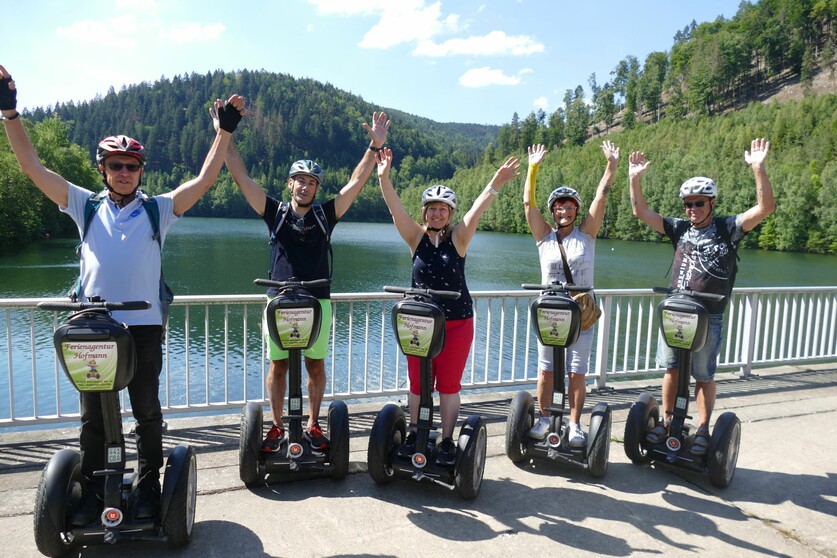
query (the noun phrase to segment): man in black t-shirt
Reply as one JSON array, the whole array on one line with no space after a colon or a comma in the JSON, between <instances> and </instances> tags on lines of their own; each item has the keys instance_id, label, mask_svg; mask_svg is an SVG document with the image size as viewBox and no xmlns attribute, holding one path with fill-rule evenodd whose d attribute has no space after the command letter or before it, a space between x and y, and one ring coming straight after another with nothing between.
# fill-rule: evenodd
<instances>
[{"instance_id":1,"label":"man in black t-shirt","mask_svg":"<svg viewBox=\"0 0 837 558\"><path fill-rule=\"evenodd\" d=\"M237 150L231 141L226 156L226 165L250 205L264 219L271 236L271 248L270 278L274 280L286 280L292 277L303 281L330 278L330 233L359 194L376 165L375 155L385 143L390 122L385 113L374 112L371 125L363 123L371 142L348 182L335 197L320 205L313 203L324 176L322 168L312 160L299 160L291 166L287 185L291 199L288 205L265 193L261 186L251 179ZM331 320L330 286L311 290L312 295L319 299L323 312L319 338L311 348L304 351L309 407L308 423L304 436L314 450L324 450L329 443L317 422L326 384L324 359L327 355ZM263 452L278 452L286 438L282 419L287 381L288 361L287 351L280 350L268 336L270 363L267 380L268 394L272 411L273 425L262 445ZM274 288L268 291L268 296L277 294Z\"/></svg>"},{"instance_id":2,"label":"man in black t-shirt","mask_svg":"<svg viewBox=\"0 0 837 558\"><path fill-rule=\"evenodd\" d=\"M705 453L710 443L709 424L716 397L714 374L722 336L723 314L734 284L736 265L736 252L741 239L773 212L775 207L773 191L766 172L765 163L770 143L763 138L752 140L750 150L744 153L745 162L750 165L754 173L756 188L756 205L736 216L713 219L713 212L717 199L717 187L710 178L695 177L686 181L680 188L680 197L683 201L687 219L664 217L649 208L642 194L640 178L650 164L642 152L631 153L629 160L630 194L633 214L657 231L670 239L675 248L670 287L675 288L688 288L697 291L724 295L724 300L716 303L702 301L710 314L709 332L705 346L692 354L691 376L695 379L695 397L699 412L699 425L691 451L699 455ZM677 389L677 362L675 351L658 339L657 364L666 368L662 389L664 420L648 433L648 442L658 443L666 437Z\"/></svg>"}]
</instances>

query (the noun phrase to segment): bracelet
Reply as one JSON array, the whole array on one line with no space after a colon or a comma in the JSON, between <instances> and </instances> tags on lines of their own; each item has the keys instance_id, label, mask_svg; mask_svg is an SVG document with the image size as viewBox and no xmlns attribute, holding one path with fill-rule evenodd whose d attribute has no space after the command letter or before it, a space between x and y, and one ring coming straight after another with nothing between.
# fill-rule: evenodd
<instances>
[{"instance_id":1,"label":"bracelet","mask_svg":"<svg viewBox=\"0 0 837 558\"><path fill-rule=\"evenodd\" d=\"M20 115L20 113L16 111L16 112L13 116L9 117L1 116L0 117L3 121L10 121L15 119L19 117Z\"/></svg>"},{"instance_id":2,"label":"bracelet","mask_svg":"<svg viewBox=\"0 0 837 558\"><path fill-rule=\"evenodd\" d=\"M367 149L377 153L378 152L380 152L383 147L375 147L374 145L370 144Z\"/></svg>"},{"instance_id":3,"label":"bracelet","mask_svg":"<svg viewBox=\"0 0 837 558\"><path fill-rule=\"evenodd\" d=\"M495 196L499 194L499 191L490 186L486 186L484 190L484 192L489 194L490 195Z\"/></svg>"}]
</instances>

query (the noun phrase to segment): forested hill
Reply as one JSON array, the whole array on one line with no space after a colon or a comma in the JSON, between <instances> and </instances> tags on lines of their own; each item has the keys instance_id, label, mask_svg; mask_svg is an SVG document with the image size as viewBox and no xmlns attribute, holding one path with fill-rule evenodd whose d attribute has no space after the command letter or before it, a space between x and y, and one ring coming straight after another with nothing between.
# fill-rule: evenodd
<instances>
[{"instance_id":1,"label":"forested hill","mask_svg":"<svg viewBox=\"0 0 837 558\"><path fill-rule=\"evenodd\" d=\"M384 110L394 123L387 143L403 157L410 156L415 162L414 173L428 180L440 181L451 177L455 169L473 166L480 158L486 146L496 138L498 126L437 122L387 107L376 106L357 96L326 83L263 71L244 71L183 75L130 86L118 92L111 89L105 96L77 104L72 102L35 110L27 117L36 122L55 116L69 123L69 140L89 150L92 161L95 146L102 137L116 133L123 133L139 139L148 149L149 181L165 183L169 177L175 184L183 171L194 173L200 168L214 134L207 111L212 100L236 92L248 98L251 110L236 134L237 145L248 167L271 192L285 185L288 166L299 158L314 158L326 171L324 194L342 188L369 141L361 123L371 121L373 111Z\"/></svg>"}]
</instances>

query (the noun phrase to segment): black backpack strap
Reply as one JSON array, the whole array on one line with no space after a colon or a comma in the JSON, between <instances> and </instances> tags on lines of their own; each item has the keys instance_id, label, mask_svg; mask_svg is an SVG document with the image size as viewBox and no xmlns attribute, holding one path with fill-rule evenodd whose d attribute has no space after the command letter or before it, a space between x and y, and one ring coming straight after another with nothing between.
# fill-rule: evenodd
<instances>
[{"instance_id":1,"label":"black backpack strap","mask_svg":"<svg viewBox=\"0 0 837 558\"><path fill-rule=\"evenodd\" d=\"M160 231L160 218L159 207L156 200L153 198L143 198L141 202L150 221L153 232L152 238L156 240L162 252L162 245Z\"/></svg>"},{"instance_id":2,"label":"black backpack strap","mask_svg":"<svg viewBox=\"0 0 837 558\"><path fill-rule=\"evenodd\" d=\"M275 244L279 231L284 223L288 214L291 205L287 202L280 202L277 208L276 216L274 220L275 224L274 229L270 233L270 243Z\"/></svg>"}]
</instances>

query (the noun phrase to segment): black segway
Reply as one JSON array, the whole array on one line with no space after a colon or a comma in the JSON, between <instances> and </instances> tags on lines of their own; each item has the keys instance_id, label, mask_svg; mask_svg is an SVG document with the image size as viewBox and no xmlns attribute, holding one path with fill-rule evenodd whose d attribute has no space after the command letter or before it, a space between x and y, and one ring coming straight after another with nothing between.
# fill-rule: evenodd
<instances>
[{"instance_id":1,"label":"black segway","mask_svg":"<svg viewBox=\"0 0 837 558\"><path fill-rule=\"evenodd\" d=\"M288 351L288 414L282 417L289 433L276 453L265 453L260 449L264 434L263 405L255 401L247 403L243 409L240 426L239 467L240 478L248 487L263 483L267 474L284 475L302 473L329 475L340 480L348 474L350 447L349 415L345 402L337 400L330 402L327 418L328 448L321 450L313 448L303 437L303 425L308 417L302 413L303 404L302 381L302 353L317 341L321 324L322 313L319 301L306 289L330 285L330 279L303 281L292 279L285 281L254 279L256 285L279 288L279 294L267 305L267 327L272 340L282 349Z\"/></svg>"},{"instance_id":2,"label":"black segway","mask_svg":"<svg viewBox=\"0 0 837 558\"><path fill-rule=\"evenodd\" d=\"M418 357L420 361L421 390L416 435L416 451L411 455L400 455L398 450L404 442L407 426L404 409L397 404L388 404L378 413L372 427L368 447L368 472L377 483L386 484L397 478L410 478L414 480L434 483L457 492L462 498L473 499L478 495L483 477L486 453L487 435L484 419L478 415L470 415L460 429L455 464L449 465L435 463L441 440L434 424L432 388L432 360L442 351L445 341L445 317L433 297L458 298L459 292L384 286L384 291L404 294L404 298L392 307L392 325L401 350L406 355Z\"/></svg>"},{"instance_id":3,"label":"black segway","mask_svg":"<svg viewBox=\"0 0 837 558\"><path fill-rule=\"evenodd\" d=\"M539 340L543 346L552 346L554 363L552 400L549 409L550 428L544 440L534 440L527 436L535 421L535 401L528 391L517 392L511 402L508 414L506 433L506 453L511 460L517 463L529 458L544 458L571 463L586 468L593 477L600 478L606 474L610 445L611 411L606 402L597 403L592 410L586 447L571 447L568 442L569 425L565 412L567 393L565 387L566 361L566 348L573 345L577 340L580 333L581 313L579 306L570 295L571 291L583 292L590 289L559 283L546 285L522 285L523 289L542 290L541 295L530 303L530 316Z\"/></svg>"},{"instance_id":4,"label":"black segway","mask_svg":"<svg viewBox=\"0 0 837 558\"><path fill-rule=\"evenodd\" d=\"M105 433L105 469L93 472L94 476L104 478L104 507L100 516L87 526L73 527L69 519L70 513L80 501L83 478L79 450L62 449L53 456L44 470L38 488L34 512L34 528L37 547L45 555L55 557L78 551L81 546L133 540L167 541L172 547L181 547L189 542L195 517L197 469L195 451L188 445L182 444L174 448L166 461L159 517L140 519L133 518L133 488L138 479L134 470L126 467L125 444L122 430L118 392L129 384L135 372L136 360L134 342L126 326L115 321L109 312L113 310L138 310L150 308L150 304L144 301L116 303L103 301L79 302L39 302L38 307L43 310L76 312L54 332L54 342L58 358L65 373L78 391L100 393Z\"/></svg>"},{"instance_id":5,"label":"black segway","mask_svg":"<svg viewBox=\"0 0 837 558\"><path fill-rule=\"evenodd\" d=\"M713 300L723 300L723 295L696 292L689 289L673 289L658 287L653 292L669 294L658 306L659 327L668 346L678 350L678 382L674 408L667 436L658 444L649 443L646 434L660 422L660 413L658 404L654 397L642 392L630 409L625 428L624 444L626 455L635 463L654 461L671 464L700 472L708 472L709 479L716 487L728 487L734 474L738 456L741 430L740 421L733 412L725 412L718 417L711 435L709 447L703 455L692 454L690 450L694 442L695 434L686 420L693 418L688 415L690 375L692 352L700 350L705 344L708 332L709 314L698 299Z\"/></svg>"}]
</instances>

